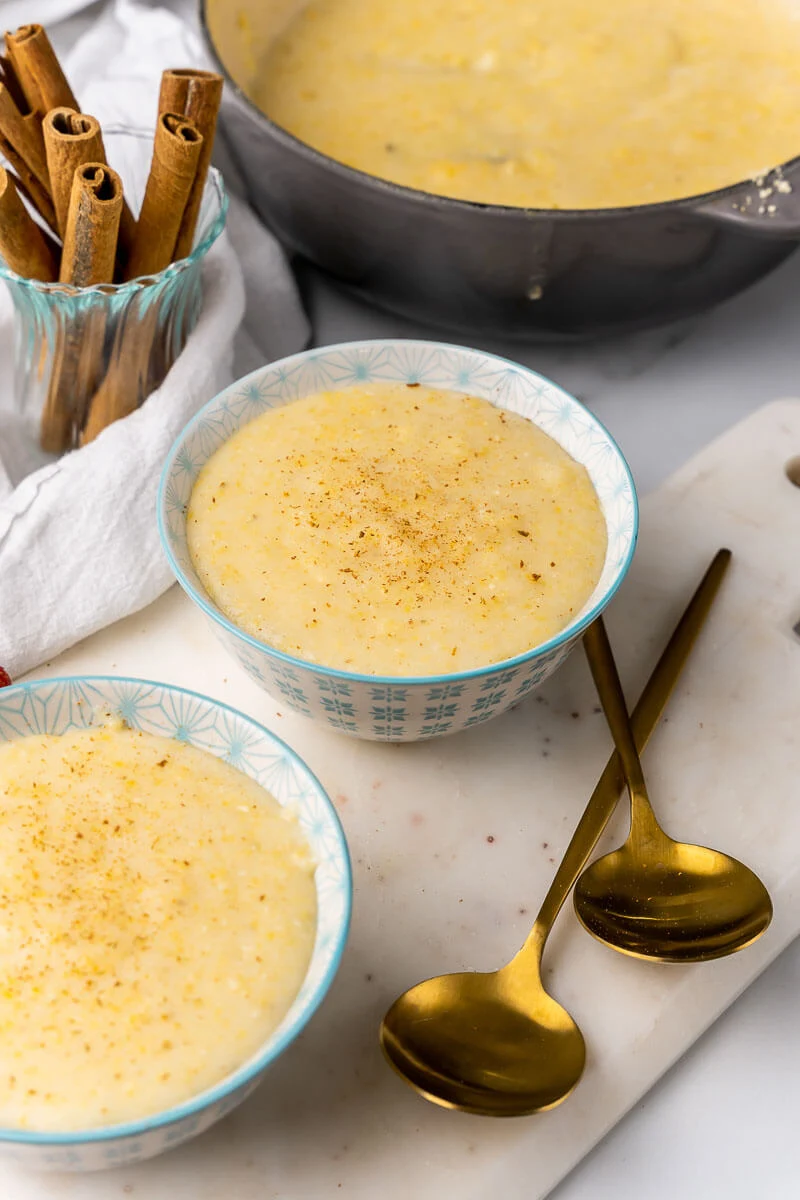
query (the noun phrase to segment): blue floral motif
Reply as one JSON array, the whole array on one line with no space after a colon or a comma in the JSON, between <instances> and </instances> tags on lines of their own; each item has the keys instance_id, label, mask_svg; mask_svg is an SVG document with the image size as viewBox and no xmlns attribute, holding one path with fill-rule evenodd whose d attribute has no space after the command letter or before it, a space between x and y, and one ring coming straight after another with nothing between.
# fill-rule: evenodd
<instances>
[{"instance_id":1,"label":"blue floral motif","mask_svg":"<svg viewBox=\"0 0 800 1200\"><path fill-rule=\"evenodd\" d=\"M423 722L420 731L421 738L430 738L444 735L454 731L454 726L453 721L434 721L430 722Z\"/></svg>"},{"instance_id":2,"label":"blue floral motif","mask_svg":"<svg viewBox=\"0 0 800 1200\"><path fill-rule=\"evenodd\" d=\"M283 665L283 666L273 668L274 673L280 677L285 682L293 684L302 684L303 678L297 667Z\"/></svg>"},{"instance_id":3,"label":"blue floral motif","mask_svg":"<svg viewBox=\"0 0 800 1200\"><path fill-rule=\"evenodd\" d=\"M398 380L407 384L428 383L442 375L442 358L439 349L423 343L408 342L398 344L392 357L393 370L397 372Z\"/></svg>"},{"instance_id":4,"label":"blue floral motif","mask_svg":"<svg viewBox=\"0 0 800 1200\"><path fill-rule=\"evenodd\" d=\"M402 739L408 725L408 712L403 705L396 706L386 705L374 705L371 709L371 727L372 735L375 739L393 741Z\"/></svg>"},{"instance_id":5,"label":"blue floral motif","mask_svg":"<svg viewBox=\"0 0 800 1200\"><path fill-rule=\"evenodd\" d=\"M272 760L273 756L270 751L266 749L257 729L241 721L236 714L220 709L216 720L214 733L223 751L223 757L238 769L255 777L264 769L265 763Z\"/></svg>"},{"instance_id":6,"label":"blue floral motif","mask_svg":"<svg viewBox=\"0 0 800 1200\"><path fill-rule=\"evenodd\" d=\"M139 727L147 715L158 715L160 707L158 690L154 686L145 683L120 681L118 688L117 710L124 721L128 724Z\"/></svg>"},{"instance_id":7,"label":"blue floral motif","mask_svg":"<svg viewBox=\"0 0 800 1200\"><path fill-rule=\"evenodd\" d=\"M241 664L248 675L257 682L263 684L266 682L264 673L259 663L254 661L249 657L241 659Z\"/></svg>"},{"instance_id":8,"label":"blue floral motif","mask_svg":"<svg viewBox=\"0 0 800 1200\"><path fill-rule=\"evenodd\" d=\"M325 711L338 717L352 719L355 717L355 712L354 703L341 700L337 697L321 696L321 702L322 706Z\"/></svg>"},{"instance_id":9,"label":"blue floral motif","mask_svg":"<svg viewBox=\"0 0 800 1200\"><path fill-rule=\"evenodd\" d=\"M492 389L495 371L492 360L484 360L482 356L476 356L474 352L453 347L441 356L436 382L438 386L451 390L464 391L485 396L487 388ZM424 379L427 384L434 384L434 379Z\"/></svg>"},{"instance_id":10,"label":"blue floral motif","mask_svg":"<svg viewBox=\"0 0 800 1200\"><path fill-rule=\"evenodd\" d=\"M520 697L526 695L540 685L543 680L549 676L552 671L545 666L538 670L531 672L528 676L518 687L514 697Z\"/></svg>"},{"instance_id":11,"label":"blue floral motif","mask_svg":"<svg viewBox=\"0 0 800 1200\"><path fill-rule=\"evenodd\" d=\"M487 712L496 708L505 700L507 693L507 689L502 689L479 695L475 700L472 707L473 713L483 712Z\"/></svg>"},{"instance_id":12,"label":"blue floral motif","mask_svg":"<svg viewBox=\"0 0 800 1200\"><path fill-rule=\"evenodd\" d=\"M408 714L405 708L401 706L373 706L371 710L371 714L374 721L402 724L407 718Z\"/></svg>"},{"instance_id":13,"label":"blue floral motif","mask_svg":"<svg viewBox=\"0 0 800 1200\"><path fill-rule=\"evenodd\" d=\"M230 412L235 416L247 420L260 414L270 407L261 383L255 380L244 385L231 399Z\"/></svg>"},{"instance_id":14,"label":"blue floral motif","mask_svg":"<svg viewBox=\"0 0 800 1200\"><path fill-rule=\"evenodd\" d=\"M275 370L262 376L260 383L262 391L262 397L266 407L280 406L290 400L299 398L302 394L306 394L302 386L302 367L295 361L290 359L280 363L275 364Z\"/></svg>"},{"instance_id":15,"label":"blue floral motif","mask_svg":"<svg viewBox=\"0 0 800 1200\"><path fill-rule=\"evenodd\" d=\"M217 1109L217 1114L218 1118L222 1118L239 1106L244 1097L240 1092L232 1093L223 1100L219 1102Z\"/></svg>"},{"instance_id":16,"label":"blue floral motif","mask_svg":"<svg viewBox=\"0 0 800 1200\"><path fill-rule=\"evenodd\" d=\"M77 1166L81 1160L81 1155L77 1152L67 1148L63 1148L45 1154L44 1159L47 1164L54 1167L61 1167L67 1169Z\"/></svg>"},{"instance_id":17,"label":"blue floral motif","mask_svg":"<svg viewBox=\"0 0 800 1200\"><path fill-rule=\"evenodd\" d=\"M319 680L318 687L321 693L330 693L336 696L343 696L350 697L352 694L352 689L349 682L328 677Z\"/></svg>"},{"instance_id":18,"label":"blue floral motif","mask_svg":"<svg viewBox=\"0 0 800 1200\"><path fill-rule=\"evenodd\" d=\"M193 482L196 477L199 470L199 466L190 453L187 447L182 447L176 456L175 463L177 470L181 472Z\"/></svg>"},{"instance_id":19,"label":"blue floral motif","mask_svg":"<svg viewBox=\"0 0 800 1200\"><path fill-rule=\"evenodd\" d=\"M185 515L186 510L186 506L181 493L177 489L174 484L170 484L165 493L165 502L167 507L168 513Z\"/></svg>"},{"instance_id":20,"label":"blue floral motif","mask_svg":"<svg viewBox=\"0 0 800 1200\"><path fill-rule=\"evenodd\" d=\"M7 699L4 704L0 706L0 740L9 741L25 735L31 728L31 723L25 712L25 694L17 695Z\"/></svg>"},{"instance_id":21,"label":"blue floral motif","mask_svg":"<svg viewBox=\"0 0 800 1200\"><path fill-rule=\"evenodd\" d=\"M292 707L306 715L310 715L310 703L302 687L287 682L283 676L273 675L273 682L280 694ZM257 677L260 681L264 681L260 671Z\"/></svg>"},{"instance_id":22,"label":"blue floral motif","mask_svg":"<svg viewBox=\"0 0 800 1200\"><path fill-rule=\"evenodd\" d=\"M113 1143L105 1145L104 1156L108 1162L116 1162L122 1159L129 1161L136 1161L136 1158L141 1156L141 1151L142 1147L140 1143L131 1143L127 1141L120 1143ZM129 1157L133 1151L134 1158Z\"/></svg>"},{"instance_id":23,"label":"blue floral motif","mask_svg":"<svg viewBox=\"0 0 800 1200\"><path fill-rule=\"evenodd\" d=\"M519 673L518 668L506 671L494 673L481 682L481 690L484 691L494 690L498 688L505 688L511 685L515 680Z\"/></svg>"},{"instance_id":24,"label":"blue floral motif","mask_svg":"<svg viewBox=\"0 0 800 1200\"><path fill-rule=\"evenodd\" d=\"M467 685L464 683L434 685L429 689L425 700L431 702L451 699L456 699L462 695Z\"/></svg>"},{"instance_id":25,"label":"blue floral motif","mask_svg":"<svg viewBox=\"0 0 800 1200\"><path fill-rule=\"evenodd\" d=\"M300 383L304 394L309 394L330 389L334 385L334 380L324 354L312 352L306 358L301 368L300 377Z\"/></svg>"},{"instance_id":26,"label":"blue floral motif","mask_svg":"<svg viewBox=\"0 0 800 1200\"><path fill-rule=\"evenodd\" d=\"M337 387L349 386L381 379L403 379L403 372L399 372L395 364L390 364L390 352L379 342L371 343L367 342L348 348L346 352L338 352L335 347L325 355L332 384Z\"/></svg>"},{"instance_id":27,"label":"blue floral motif","mask_svg":"<svg viewBox=\"0 0 800 1200\"><path fill-rule=\"evenodd\" d=\"M328 715L328 722L332 728L342 732L353 734L357 734L359 729L354 713L352 719L348 719L344 716L329 714Z\"/></svg>"},{"instance_id":28,"label":"blue floral motif","mask_svg":"<svg viewBox=\"0 0 800 1200\"><path fill-rule=\"evenodd\" d=\"M164 1137L165 1144L172 1145L183 1141L197 1132L200 1124L200 1117L193 1117L184 1122L181 1122L166 1130Z\"/></svg>"},{"instance_id":29,"label":"blue floral motif","mask_svg":"<svg viewBox=\"0 0 800 1200\"><path fill-rule=\"evenodd\" d=\"M179 741L206 746L216 740L216 715L201 698L177 693L165 695L162 703L172 725L172 737Z\"/></svg>"},{"instance_id":30,"label":"blue floral motif","mask_svg":"<svg viewBox=\"0 0 800 1200\"><path fill-rule=\"evenodd\" d=\"M387 684L378 686L371 685L369 689L369 694L371 699L376 702L383 702L390 701L395 704L405 704L408 696L409 689L402 685Z\"/></svg>"},{"instance_id":31,"label":"blue floral motif","mask_svg":"<svg viewBox=\"0 0 800 1200\"><path fill-rule=\"evenodd\" d=\"M453 719L457 715L459 708L458 702L444 703L435 706L426 706L424 710L423 718L426 723L448 721L451 725Z\"/></svg>"}]
</instances>

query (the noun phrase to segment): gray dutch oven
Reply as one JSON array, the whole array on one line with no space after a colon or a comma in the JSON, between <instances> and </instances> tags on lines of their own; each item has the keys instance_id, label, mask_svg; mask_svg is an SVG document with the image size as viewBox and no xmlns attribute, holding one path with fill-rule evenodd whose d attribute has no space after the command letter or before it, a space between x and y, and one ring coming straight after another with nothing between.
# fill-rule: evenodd
<instances>
[{"instance_id":1,"label":"gray dutch oven","mask_svg":"<svg viewBox=\"0 0 800 1200\"><path fill-rule=\"evenodd\" d=\"M800 158L796 158L760 182L748 181L720 191L665 203L599 210L534 210L482 204L439 197L386 182L345 166L309 147L271 121L248 99L242 87L252 57L247 34L228 0L200 0L201 19L208 50L228 82L222 116L223 136L248 189L251 204L284 244L371 302L420 321L472 335L548 341L570 341L664 323L702 311L746 288L786 259L800 241L800 185Z\"/></svg>"}]
</instances>

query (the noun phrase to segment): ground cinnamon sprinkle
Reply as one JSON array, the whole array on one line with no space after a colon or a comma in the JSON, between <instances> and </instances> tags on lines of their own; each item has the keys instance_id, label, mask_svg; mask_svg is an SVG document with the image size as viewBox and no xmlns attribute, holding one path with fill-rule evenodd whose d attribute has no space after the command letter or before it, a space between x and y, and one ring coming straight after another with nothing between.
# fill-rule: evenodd
<instances>
[{"instance_id":1,"label":"ground cinnamon sprinkle","mask_svg":"<svg viewBox=\"0 0 800 1200\"><path fill-rule=\"evenodd\" d=\"M374 674L424 674L487 665L532 647L566 624L570 609L582 606L598 579L605 552L605 523L587 472L530 421L475 397L403 384L373 384L318 394L269 411L239 431L213 455L201 473L188 507L188 540L195 564L210 595L229 617L253 635L299 657ZM323 622L315 616L321 600L331 611Z\"/></svg>"},{"instance_id":2,"label":"ground cinnamon sprinkle","mask_svg":"<svg viewBox=\"0 0 800 1200\"><path fill-rule=\"evenodd\" d=\"M219 1080L246 1059L282 1018L302 982L314 940L316 904L312 857L299 826L257 784L214 756L170 739L135 732L114 721L107 726L71 731L60 737L31 735L0 745L0 1024L6 1041L0 1068L0 1126L45 1130L85 1128L143 1116L186 1099Z\"/></svg>"}]
</instances>

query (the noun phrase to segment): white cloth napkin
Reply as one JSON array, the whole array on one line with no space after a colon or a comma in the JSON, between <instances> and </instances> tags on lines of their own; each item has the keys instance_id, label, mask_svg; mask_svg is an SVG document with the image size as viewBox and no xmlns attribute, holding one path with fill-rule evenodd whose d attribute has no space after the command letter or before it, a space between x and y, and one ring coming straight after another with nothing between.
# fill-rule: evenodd
<instances>
[{"instance_id":1,"label":"white cloth napkin","mask_svg":"<svg viewBox=\"0 0 800 1200\"><path fill-rule=\"evenodd\" d=\"M200 322L164 383L136 413L108 428L95 442L52 463L31 441L13 407L12 311L4 285L0 284L0 457L0 663L15 678L102 627L151 603L173 581L157 541L155 502L160 469L169 446L193 413L234 377L262 362L299 350L308 340L309 330L289 267L279 246L241 199L232 195L227 232L210 252L204 271L204 307ZM66 69L83 108L105 123L154 124L160 74L165 66L204 65L204 57L192 26L173 12L124 0L107 7L65 60ZM229 192L237 185L226 164L223 169ZM11 23L5 12L14 5L0 0L0 18Z\"/></svg>"}]
</instances>

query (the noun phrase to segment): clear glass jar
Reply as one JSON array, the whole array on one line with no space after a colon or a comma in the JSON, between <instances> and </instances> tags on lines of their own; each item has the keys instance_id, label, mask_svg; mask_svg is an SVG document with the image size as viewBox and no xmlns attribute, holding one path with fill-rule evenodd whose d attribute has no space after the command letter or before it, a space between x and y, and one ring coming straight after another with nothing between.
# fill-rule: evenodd
<instances>
[{"instance_id":1,"label":"clear glass jar","mask_svg":"<svg viewBox=\"0 0 800 1200\"><path fill-rule=\"evenodd\" d=\"M202 261L224 228L228 202L220 174L212 168L208 175L191 256L171 264L160 274L121 284L82 288L21 278L0 261L0 277L9 289L15 313L15 350L14 385L16 406L45 451L57 454L86 443L112 421L135 410L164 379L198 320L202 304ZM146 183L153 146L152 133L117 128L103 131L108 162L122 176L126 198L134 213L138 212Z\"/></svg>"}]
</instances>

